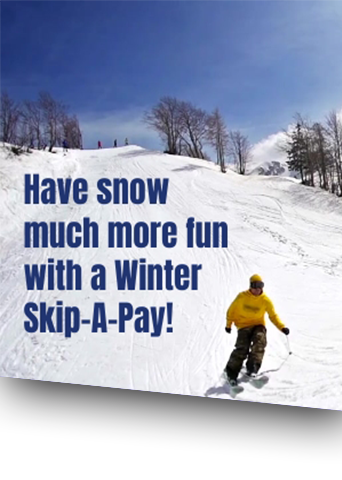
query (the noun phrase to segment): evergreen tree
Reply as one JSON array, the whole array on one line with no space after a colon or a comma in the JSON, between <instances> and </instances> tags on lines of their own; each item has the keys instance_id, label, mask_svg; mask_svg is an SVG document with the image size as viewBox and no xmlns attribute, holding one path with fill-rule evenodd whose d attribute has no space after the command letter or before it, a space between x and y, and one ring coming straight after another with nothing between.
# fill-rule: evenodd
<instances>
[{"instance_id":1,"label":"evergreen tree","mask_svg":"<svg viewBox=\"0 0 342 480\"><path fill-rule=\"evenodd\" d=\"M306 144L301 124L297 122L295 130L291 134L289 143L287 151L287 155L289 160L286 162L290 171L295 171L300 173L302 183L305 183L305 172L307 167L306 163L307 157L307 153Z\"/></svg>"}]
</instances>

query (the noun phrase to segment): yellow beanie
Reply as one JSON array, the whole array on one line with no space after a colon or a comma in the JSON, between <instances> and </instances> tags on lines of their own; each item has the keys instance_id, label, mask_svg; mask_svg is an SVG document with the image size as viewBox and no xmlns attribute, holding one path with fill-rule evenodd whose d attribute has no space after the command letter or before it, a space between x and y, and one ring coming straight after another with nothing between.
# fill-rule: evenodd
<instances>
[{"instance_id":1,"label":"yellow beanie","mask_svg":"<svg viewBox=\"0 0 342 480\"><path fill-rule=\"evenodd\" d=\"M250 279L250 283L255 282L263 282L262 278L259 276L261 275L255 274L251 276Z\"/></svg>"}]
</instances>

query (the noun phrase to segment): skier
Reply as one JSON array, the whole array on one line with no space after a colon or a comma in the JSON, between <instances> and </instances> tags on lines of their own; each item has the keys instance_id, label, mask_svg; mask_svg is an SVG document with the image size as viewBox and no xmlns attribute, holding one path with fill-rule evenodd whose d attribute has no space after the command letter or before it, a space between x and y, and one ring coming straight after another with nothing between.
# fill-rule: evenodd
<instances>
[{"instance_id":1,"label":"skier","mask_svg":"<svg viewBox=\"0 0 342 480\"><path fill-rule=\"evenodd\" d=\"M63 142L63 152L68 152L68 143L66 139L64 139Z\"/></svg>"},{"instance_id":2,"label":"skier","mask_svg":"<svg viewBox=\"0 0 342 480\"><path fill-rule=\"evenodd\" d=\"M128 146L129 142L128 144L128 139L126 136L125 141L125 145Z\"/></svg>"},{"instance_id":3,"label":"skier","mask_svg":"<svg viewBox=\"0 0 342 480\"><path fill-rule=\"evenodd\" d=\"M115 149L117 146L117 139L114 140L114 145L113 145Z\"/></svg>"},{"instance_id":4,"label":"skier","mask_svg":"<svg viewBox=\"0 0 342 480\"><path fill-rule=\"evenodd\" d=\"M99 139L98 144L98 149L101 149L102 147L102 143Z\"/></svg>"},{"instance_id":5,"label":"skier","mask_svg":"<svg viewBox=\"0 0 342 480\"><path fill-rule=\"evenodd\" d=\"M264 315L266 311L270 319L275 326L286 335L290 333L289 329L283 324L275 311L273 304L263 291L264 283L262 279L259 275L255 274L250 279L250 289L239 293L228 309L226 317L226 326L225 331L230 335L233 322L239 331L234 349L225 368L230 386L236 386L239 373L245 360L247 359L246 367L247 371L247 376L255 377L261 366L267 342L266 335L266 329Z\"/></svg>"}]
</instances>

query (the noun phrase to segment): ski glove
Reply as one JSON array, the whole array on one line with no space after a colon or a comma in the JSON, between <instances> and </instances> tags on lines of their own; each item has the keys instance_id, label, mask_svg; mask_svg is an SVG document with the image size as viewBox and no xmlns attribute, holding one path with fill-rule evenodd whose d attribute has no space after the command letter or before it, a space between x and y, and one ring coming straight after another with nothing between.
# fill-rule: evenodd
<instances>
[{"instance_id":1,"label":"ski glove","mask_svg":"<svg viewBox=\"0 0 342 480\"><path fill-rule=\"evenodd\" d=\"M287 327L284 327L282 330L282 331L285 335L289 335L290 331Z\"/></svg>"},{"instance_id":2,"label":"ski glove","mask_svg":"<svg viewBox=\"0 0 342 480\"><path fill-rule=\"evenodd\" d=\"M225 331L229 334L231 333L231 328L225 327Z\"/></svg>"}]
</instances>

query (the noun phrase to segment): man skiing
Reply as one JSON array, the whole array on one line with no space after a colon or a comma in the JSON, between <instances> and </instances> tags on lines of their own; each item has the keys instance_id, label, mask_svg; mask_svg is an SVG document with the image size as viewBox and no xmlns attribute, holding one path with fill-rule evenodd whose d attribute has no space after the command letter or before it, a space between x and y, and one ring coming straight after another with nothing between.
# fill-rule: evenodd
<instances>
[{"instance_id":1,"label":"man skiing","mask_svg":"<svg viewBox=\"0 0 342 480\"><path fill-rule=\"evenodd\" d=\"M231 354L225 369L230 385L236 386L239 373L245 360L247 359L246 367L248 376L255 377L261 366L267 342L266 335L266 329L264 315L266 311L270 319L275 326L286 335L290 333L289 329L283 324L275 311L273 304L263 291L264 283L262 279L259 275L255 274L250 279L250 289L239 293L228 309L226 317L226 332L230 335L233 322L238 330L238 334L235 348Z\"/></svg>"}]
</instances>

